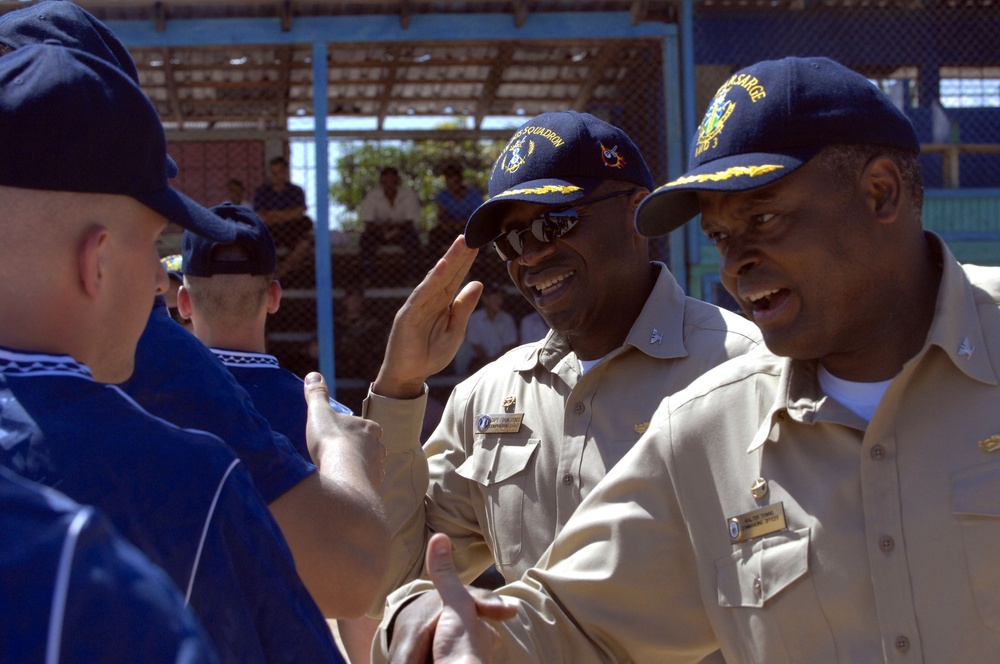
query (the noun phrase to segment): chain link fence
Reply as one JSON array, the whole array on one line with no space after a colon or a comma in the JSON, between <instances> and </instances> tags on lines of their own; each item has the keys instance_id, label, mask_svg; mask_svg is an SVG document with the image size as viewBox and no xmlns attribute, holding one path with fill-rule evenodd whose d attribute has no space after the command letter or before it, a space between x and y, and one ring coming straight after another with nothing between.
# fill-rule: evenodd
<instances>
[{"instance_id":1,"label":"chain link fence","mask_svg":"<svg viewBox=\"0 0 1000 664\"><path fill-rule=\"evenodd\" d=\"M665 79L662 40L639 39L543 46L529 43L505 49L519 63L501 80L486 81L485 86L496 98L510 97L509 116L487 120L462 116L460 104L450 118L426 118L423 110L395 118L405 138L391 138L388 119L364 141L361 132L337 131L360 119L351 107L363 104L363 82L338 73L330 74L331 138L329 142L329 210L337 397L358 411L368 383L375 378L393 316L417 280L444 251L486 189L489 168L505 141L524 120L543 110L574 108L592 113L625 129L641 148L657 182L668 180L666 107L671 83ZM995 46L1000 20L986 9L966 4L856 1L775 0L765 5L746 0L703 0L694 4L692 27L694 78L675 88L695 111L687 126L696 126L719 86L735 71L756 61L794 55L826 55L856 70L883 88L913 120L924 148L925 182L930 190L1000 189L1000 49ZM316 218L316 152L311 138L296 130L293 117L285 131L231 133L220 141L173 140L169 149L181 167L175 185L203 204L214 205L227 200L251 203L274 177L271 160L281 156L289 163L288 180L305 191L307 223L300 238L281 242L278 276L285 290L281 307L268 321L268 348L286 366L300 375L318 368L318 353L313 222ZM420 209L410 228L399 228L372 246L362 241L366 228L359 214L364 196L380 186L380 171L387 166L396 167L402 184L416 191ZM688 266L670 266L676 273L686 268L689 293L707 300L732 305L717 279L714 250L695 238L688 245ZM519 324L532 310L511 284L501 261L487 247L476 261L472 277L500 287L503 307ZM450 386L476 368L467 348L433 385L443 401ZM965 232L996 233L996 204L979 214L962 215ZM420 86L420 73L396 59L394 84ZM652 257L670 261L668 239L653 242ZM416 134L457 129L452 138L412 139ZM308 72L293 70L296 86L310 86ZM166 236L164 254L179 246L179 236ZM426 93L448 96L448 88L431 86ZM172 56L182 62L182 49L175 49ZM417 49L396 49L397 56Z\"/></svg>"},{"instance_id":2,"label":"chain link fence","mask_svg":"<svg viewBox=\"0 0 1000 664\"><path fill-rule=\"evenodd\" d=\"M708 1L696 10L694 24L696 106L700 115L729 74L756 61L790 56L828 56L857 71L879 85L913 121L923 146L925 183L928 188L1000 188L1000 50L996 42L1000 12L956 2L927 3L867 2L776 2L767 10L739 10L727 5L736 3Z\"/></svg>"}]
</instances>

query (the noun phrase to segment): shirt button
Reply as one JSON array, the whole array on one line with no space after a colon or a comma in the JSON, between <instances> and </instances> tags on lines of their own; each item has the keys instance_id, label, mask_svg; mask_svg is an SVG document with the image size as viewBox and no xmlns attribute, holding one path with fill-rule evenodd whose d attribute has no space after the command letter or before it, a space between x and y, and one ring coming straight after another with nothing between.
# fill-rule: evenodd
<instances>
[{"instance_id":1,"label":"shirt button","mask_svg":"<svg viewBox=\"0 0 1000 664\"><path fill-rule=\"evenodd\" d=\"M910 644L909 639L905 636L900 635L896 638L895 643L895 649L901 653L905 653L909 650Z\"/></svg>"},{"instance_id":2,"label":"shirt button","mask_svg":"<svg viewBox=\"0 0 1000 664\"><path fill-rule=\"evenodd\" d=\"M581 402L577 402L574 406L574 410L576 414L581 414L585 411L585 407L583 403Z\"/></svg>"},{"instance_id":3,"label":"shirt button","mask_svg":"<svg viewBox=\"0 0 1000 664\"><path fill-rule=\"evenodd\" d=\"M762 584L761 579L758 577L754 579L753 587L754 593L757 597L762 597Z\"/></svg>"},{"instance_id":4,"label":"shirt button","mask_svg":"<svg viewBox=\"0 0 1000 664\"><path fill-rule=\"evenodd\" d=\"M872 447L870 454L873 460L878 461L884 460L886 456L886 452L884 447L880 445L876 445Z\"/></svg>"},{"instance_id":5,"label":"shirt button","mask_svg":"<svg viewBox=\"0 0 1000 664\"><path fill-rule=\"evenodd\" d=\"M879 541L879 545L882 552L887 553L891 552L894 548L894 541L892 537L888 536L882 536Z\"/></svg>"},{"instance_id":6,"label":"shirt button","mask_svg":"<svg viewBox=\"0 0 1000 664\"><path fill-rule=\"evenodd\" d=\"M571 485L573 482L573 476L570 474L566 474L562 479L563 483L566 485Z\"/></svg>"}]
</instances>

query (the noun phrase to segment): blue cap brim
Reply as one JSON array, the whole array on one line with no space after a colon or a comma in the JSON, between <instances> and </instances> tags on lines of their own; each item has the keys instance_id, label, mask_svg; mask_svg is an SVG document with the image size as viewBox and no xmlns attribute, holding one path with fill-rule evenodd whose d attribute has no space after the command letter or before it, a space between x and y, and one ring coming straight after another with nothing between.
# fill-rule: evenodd
<instances>
[{"instance_id":1,"label":"blue cap brim","mask_svg":"<svg viewBox=\"0 0 1000 664\"><path fill-rule=\"evenodd\" d=\"M175 160L169 155L166 155L165 168L166 177L169 179L176 177L179 171L178 166Z\"/></svg>"},{"instance_id":2,"label":"blue cap brim","mask_svg":"<svg viewBox=\"0 0 1000 664\"><path fill-rule=\"evenodd\" d=\"M564 179L548 178L523 182L492 197L477 208L469 218L464 233L467 246L474 248L482 247L496 238L499 234L504 215L505 203L525 202L549 205L562 205L572 203L583 198L607 180L606 178L584 178Z\"/></svg>"},{"instance_id":3,"label":"blue cap brim","mask_svg":"<svg viewBox=\"0 0 1000 664\"><path fill-rule=\"evenodd\" d=\"M637 231L644 236L653 237L667 234L680 227L700 213L697 191L741 192L765 187L792 173L821 151L823 147L808 147L782 154L766 153L750 153L721 158L707 163L658 188L643 200L636 212L635 226Z\"/></svg>"},{"instance_id":4,"label":"blue cap brim","mask_svg":"<svg viewBox=\"0 0 1000 664\"><path fill-rule=\"evenodd\" d=\"M128 194L147 207L163 216L168 220L207 238L221 242L233 242L236 237L236 229L233 222L221 218L183 194L169 187L162 190L150 193Z\"/></svg>"}]
</instances>

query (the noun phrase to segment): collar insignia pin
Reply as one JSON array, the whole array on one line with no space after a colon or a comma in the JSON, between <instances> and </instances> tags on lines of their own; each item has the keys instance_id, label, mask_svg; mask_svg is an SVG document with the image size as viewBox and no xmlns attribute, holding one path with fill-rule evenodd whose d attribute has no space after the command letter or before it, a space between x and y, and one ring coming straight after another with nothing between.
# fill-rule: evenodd
<instances>
[{"instance_id":1,"label":"collar insignia pin","mask_svg":"<svg viewBox=\"0 0 1000 664\"><path fill-rule=\"evenodd\" d=\"M766 480L762 478L758 478L753 483L751 487L751 493L755 499L759 500L765 497L768 492L768 485Z\"/></svg>"},{"instance_id":2,"label":"collar insignia pin","mask_svg":"<svg viewBox=\"0 0 1000 664\"><path fill-rule=\"evenodd\" d=\"M505 412L512 412L516 405L516 398L514 395L505 397L502 403L502 406Z\"/></svg>"},{"instance_id":3,"label":"collar insignia pin","mask_svg":"<svg viewBox=\"0 0 1000 664\"><path fill-rule=\"evenodd\" d=\"M655 328L653 328L650 339L649 344L657 344L661 343L663 337L661 333Z\"/></svg>"},{"instance_id":4,"label":"collar insignia pin","mask_svg":"<svg viewBox=\"0 0 1000 664\"><path fill-rule=\"evenodd\" d=\"M975 349L970 343L968 337L963 339L963 340L958 351L958 355L964 355L967 360L971 359L973 353Z\"/></svg>"},{"instance_id":5,"label":"collar insignia pin","mask_svg":"<svg viewBox=\"0 0 1000 664\"><path fill-rule=\"evenodd\" d=\"M1000 435L994 435L978 443L979 448L985 453L994 452L1000 450Z\"/></svg>"}]
</instances>

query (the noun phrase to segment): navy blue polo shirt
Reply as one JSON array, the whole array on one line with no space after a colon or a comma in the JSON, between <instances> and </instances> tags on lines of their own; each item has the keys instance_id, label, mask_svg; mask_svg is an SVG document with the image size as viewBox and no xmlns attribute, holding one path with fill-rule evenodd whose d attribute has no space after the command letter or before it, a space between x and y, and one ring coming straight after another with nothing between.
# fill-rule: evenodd
<instances>
[{"instance_id":1,"label":"navy blue polo shirt","mask_svg":"<svg viewBox=\"0 0 1000 664\"><path fill-rule=\"evenodd\" d=\"M211 350L234 376L239 384L249 393L257 410L267 419L273 430L287 436L302 456L310 458L305 434L308 409L304 394L303 380L293 373L281 367L276 357L269 354L211 348ZM330 405L338 413L352 415L354 411L330 398Z\"/></svg>"},{"instance_id":2,"label":"navy blue polo shirt","mask_svg":"<svg viewBox=\"0 0 1000 664\"><path fill-rule=\"evenodd\" d=\"M326 622L295 571L291 553L267 507L233 450L212 434L179 427L148 413L116 386L96 383L87 368L68 357L0 350L0 463L31 480L56 488L74 500L100 508L121 534L171 577L207 631L223 662L342 662Z\"/></svg>"},{"instance_id":3,"label":"navy blue polo shirt","mask_svg":"<svg viewBox=\"0 0 1000 664\"><path fill-rule=\"evenodd\" d=\"M273 431L265 418L258 413L250 396L208 348L182 326L171 319L162 296L157 297L145 329L138 343L134 374L120 387L150 413L182 427L207 431L218 436L230 446L246 467L266 502L270 504L317 469L307 456L300 455L286 437Z\"/></svg>"},{"instance_id":4,"label":"navy blue polo shirt","mask_svg":"<svg viewBox=\"0 0 1000 664\"><path fill-rule=\"evenodd\" d=\"M77 504L59 492L24 479L0 465L0 607L0 661L7 662L147 662L158 664L214 664L219 661L207 636L170 579L134 547L127 543L94 508Z\"/></svg>"}]
</instances>

